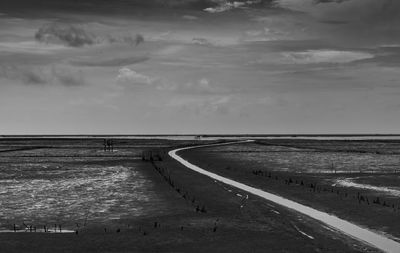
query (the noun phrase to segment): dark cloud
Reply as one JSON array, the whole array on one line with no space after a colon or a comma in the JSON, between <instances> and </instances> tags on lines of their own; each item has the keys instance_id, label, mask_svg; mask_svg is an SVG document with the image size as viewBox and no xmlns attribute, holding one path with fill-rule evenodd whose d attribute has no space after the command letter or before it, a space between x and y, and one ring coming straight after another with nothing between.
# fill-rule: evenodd
<instances>
[{"instance_id":1,"label":"dark cloud","mask_svg":"<svg viewBox=\"0 0 400 253\"><path fill-rule=\"evenodd\" d=\"M313 1L309 0L294 0L288 1L282 0L277 2L286 9L297 10L310 15L318 20L318 22L328 26L323 27L319 27L312 21L308 21L310 29L322 39L331 41L336 44L360 47L360 46L367 47L375 46L385 44L398 44L400 40L400 1L392 0L317 0Z\"/></svg>"},{"instance_id":2,"label":"dark cloud","mask_svg":"<svg viewBox=\"0 0 400 253\"><path fill-rule=\"evenodd\" d=\"M103 67L125 66L135 64L147 61L150 58L147 56L132 56L134 57L118 58L106 60L94 61L75 61L71 63L76 66Z\"/></svg>"},{"instance_id":3,"label":"dark cloud","mask_svg":"<svg viewBox=\"0 0 400 253\"><path fill-rule=\"evenodd\" d=\"M55 0L15 0L11 1L0 1L0 9L5 11L10 10L15 10L33 12L51 10L56 10L68 12L74 11L95 12L100 12L112 14L113 13L121 13L131 12L140 9L158 9L163 11L167 8L178 9L203 10L206 8L211 8L220 6L226 3L232 4L237 3L246 3L255 2L259 5L266 6L276 1L272 0L193 0L112 0L114 1L106 0L85 0L77 1Z\"/></svg>"},{"instance_id":4,"label":"dark cloud","mask_svg":"<svg viewBox=\"0 0 400 253\"><path fill-rule=\"evenodd\" d=\"M400 1L390 0L328 0L315 0L314 2L317 4L322 4L337 3L336 7L332 7L332 13L335 15L341 14L343 18L348 19L355 19L360 20L364 22L371 23L377 23L391 21L395 20L400 21L400 16L398 15L400 10ZM327 13L329 14L329 10Z\"/></svg>"},{"instance_id":5,"label":"dark cloud","mask_svg":"<svg viewBox=\"0 0 400 253\"><path fill-rule=\"evenodd\" d=\"M50 23L52 24L47 24L42 27L37 31L35 35L35 39L41 42L48 43L62 43L72 47L81 47L87 45L91 45L95 43L95 36L92 35L84 30L82 27L75 25L59 23Z\"/></svg>"},{"instance_id":6,"label":"dark cloud","mask_svg":"<svg viewBox=\"0 0 400 253\"><path fill-rule=\"evenodd\" d=\"M53 9L69 11L79 10L94 11L121 11L128 10L133 7L140 8L183 8L200 9L216 5L216 1L210 0L145 0L147 1L139 0L88 0L76 1L54 0L16 0L12 1L1 1L0 6L1 9L12 9L16 8L37 9L35 10L42 9L42 10L49 9Z\"/></svg>"},{"instance_id":7,"label":"dark cloud","mask_svg":"<svg viewBox=\"0 0 400 253\"><path fill-rule=\"evenodd\" d=\"M108 43L112 44L116 43L127 44L133 46L137 46L145 42L144 36L140 34L137 34L133 36L129 35L109 35L105 37L98 36L92 33L88 32L84 25L75 24L59 23L50 23L46 24L39 28L35 35L35 39L40 42L45 43L63 44L72 47L82 47L86 45L90 45L102 43Z\"/></svg>"}]
</instances>

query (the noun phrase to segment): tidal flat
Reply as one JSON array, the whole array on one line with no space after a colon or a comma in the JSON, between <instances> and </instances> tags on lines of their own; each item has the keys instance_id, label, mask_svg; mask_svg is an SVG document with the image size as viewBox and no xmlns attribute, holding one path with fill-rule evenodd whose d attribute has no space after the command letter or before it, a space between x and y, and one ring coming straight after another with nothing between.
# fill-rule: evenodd
<instances>
[{"instance_id":1,"label":"tidal flat","mask_svg":"<svg viewBox=\"0 0 400 253\"><path fill-rule=\"evenodd\" d=\"M285 197L314 208L327 212L365 227L388 234L397 240L400 236L400 228L397 220L400 216L400 172L399 167L400 157L398 151L400 144L399 140L306 140L296 140L285 139L281 140L259 140L254 143L249 143L205 148L183 152L183 157L208 170Z\"/></svg>"},{"instance_id":2,"label":"tidal flat","mask_svg":"<svg viewBox=\"0 0 400 253\"><path fill-rule=\"evenodd\" d=\"M372 247L322 225L314 220L236 189L217 182L187 169L168 157L167 151L177 147L220 142L214 139L205 141L192 139L181 140L161 139L114 139L112 152L104 150L102 138L51 139L0 139L0 228L4 233L0 233L0 240L6 243L1 247L7 252L19 252L29 250L35 252L188 252L266 252L327 252L374 252L379 251ZM284 171L280 164L283 160L271 160L280 149L286 154L303 148L275 144L270 146L270 139L252 143L210 148L201 148L183 152L183 157L208 169L250 184L260 186L272 192L335 214L348 213L345 217L375 229L397 236L399 230L392 221L398 216L397 206L389 208L395 198L388 195L380 195L382 203L368 205L353 196L356 192L349 186L334 186L341 193L331 192L322 193L324 188L308 188L307 184L318 182L318 187L331 186L341 178L363 176L354 172L319 173L314 170L291 171L291 165L286 163ZM396 174L375 173L373 174L382 178L359 183L376 185L375 181L386 182L385 176ZM38 232L44 225L50 229L48 233L29 232L28 226L36 227ZM369 214L358 213L359 217L351 213L369 207ZM297 155L284 158L300 165ZM74 232L67 234L56 232L61 224L62 229ZM372 217L381 223L361 223ZM389 180L388 187L394 187L396 183L391 175ZM268 179L268 172L272 173L278 180ZM13 233L15 223L17 231L28 231L23 233ZM319 169L318 159L311 159ZM372 201L374 196L369 188L368 193ZM366 197L367 190L363 189L360 194ZM293 180L288 186L285 180ZM345 189L349 197L344 197ZM266 174L261 176L259 170ZM339 157L336 151L334 157Z\"/></svg>"}]
</instances>

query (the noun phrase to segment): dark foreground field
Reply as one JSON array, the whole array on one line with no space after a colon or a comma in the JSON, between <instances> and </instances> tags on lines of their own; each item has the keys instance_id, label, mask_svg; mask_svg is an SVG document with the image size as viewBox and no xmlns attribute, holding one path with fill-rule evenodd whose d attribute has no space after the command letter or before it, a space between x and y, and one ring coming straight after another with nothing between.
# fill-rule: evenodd
<instances>
[{"instance_id":1,"label":"dark foreground field","mask_svg":"<svg viewBox=\"0 0 400 253\"><path fill-rule=\"evenodd\" d=\"M365 227L388 234L396 238L400 238L400 193L399 153L400 147L400 142L396 141L328 141L306 140L264 140L253 143L249 143L198 149L183 152L183 156L194 163L216 173L288 198L295 201L335 215Z\"/></svg>"},{"instance_id":2,"label":"dark foreground field","mask_svg":"<svg viewBox=\"0 0 400 253\"><path fill-rule=\"evenodd\" d=\"M114 143L114 152L103 152L102 140L89 140L2 140L0 147L1 191L0 198L3 204L0 208L2 229L12 229L13 224L30 224L39 227L44 223L51 228L55 223L60 224L65 228L78 231L78 233L0 233L0 252L211 252L375 252L376 250L323 226L317 222L298 214L226 186L188 170L167 157L164 151L176 146L192 145L193 141L139 140L119 140ZM221 156L219 152L210 152L206 149L199 149L185 153L185 157L214 170L250 184L265 184L264 179L253 173L254 169ZM65 183L65 188L60 192L55 185L53 190L62 194L53 202L42 202L55 210L46 212L41 205L35 209L26 208L42 198L40 194L32 196L26 194L26 190L20 188L20 194L10 191L12 184L8 183L11 177L15 177L15 183L35 188L36 184L22 183L45 177L47 181L36 183L43 185L61 182ZM110 168L125 168L109 178L118 178L111 185L103 180L108 177ZM289 194L281 181L269 189L284 194ZM302 196L312 196L307 188L291 196L302 201ZM79 186L72 185L73 177L95 179L83 181ZM142 151L155 150L150 157L146 151L146 161L142 161ZM14 216L10 210L10 200L15 204ZM321 208L327 207L316 201L309 202ZM90 173L81 174L80 169L84 170L90 167ZM93 198L84 194L88 190L93 192ZM141 179L146 185L134 184ZM24 199L13 199L13 193ZM339 202L336 196L329 201ZM70 202L64 201L67 195ZM80 201L82 197L86 198L84 202ZM228 162L231 169L226 169ZM46 195L45 189L40 193ZM68 203L75 205L72 209ZM149 161L151 156L155 161ZM57 170L57 175L51 173Z\"/></svg>"}]
</instances>

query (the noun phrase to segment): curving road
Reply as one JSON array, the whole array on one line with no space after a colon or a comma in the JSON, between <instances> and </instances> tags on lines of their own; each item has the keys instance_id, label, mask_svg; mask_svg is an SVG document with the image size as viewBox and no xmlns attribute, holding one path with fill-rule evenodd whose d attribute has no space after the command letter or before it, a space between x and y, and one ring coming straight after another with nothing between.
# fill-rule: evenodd
<instances>
[{"instance_id":1,"label":"curving road","mask_svg":"<svg viewBox=\"0 0 400 253\"><path fill-rule=\"evenodd\" d=\"M231 142L227 143L204 145L181 148L169 151L169 156L190 169L219 181L265 199L303 214L315 219L356 239L364 242L385 252L396 253L400 253L400 243L393 240L383 235L358 226L352 223L329 214L298 203L282 197L247 185L221 176L217 174L207 171L185 160L177 154L180 151L192 149L196 148L216 146L235 144L247 142L251 142L251 140L247 141Z\"/></svg>"}]
</instances>

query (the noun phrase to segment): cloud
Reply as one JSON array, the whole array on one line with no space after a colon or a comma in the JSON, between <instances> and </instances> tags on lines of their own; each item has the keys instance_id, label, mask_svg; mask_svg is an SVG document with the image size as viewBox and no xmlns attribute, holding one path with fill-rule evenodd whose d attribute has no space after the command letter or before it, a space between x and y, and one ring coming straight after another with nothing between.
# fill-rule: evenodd
<instances>
[{"instance_id":1,"label":"cloud","mask_svg":"<svg viewBox=\"0 0 400 253\"><path fill-rule=\"evenodd\" d=\"M43 44L36 41L23 41L19 42L0 42L0 51L2 52L19 53L40 54L50 54L55 52L55 51L64 49L65 47L61 45L53 45L51 46L47 45L43 45Z\"/></svg>"},{"instance_id":2,"label":"cloud","mask_svg":"<svg viewBox=\"0 0 400 253\"><path fill-rule=\"evenodd\" d=\"M142 13L147 10L153 14L156 13L167 12L175 9L184 10L188 10L203 11L207 9L211 12L220 10L235 9L239 7L247 7L251 6L268 7L274 4L275 0L190 0L114 0L110 1L104 0L86 0L76 1L54 0L13 0L11 1L0 1L0 9L6 13L16 13L21 14L21 10L22 8L25 14L31 12L35 14L42 13L43 11L78 12L82 13L119 14L133 14Z\"/></svg>"},{"instance_id":3,"label":"cloud","mask_svg":"<svg viewBox=\"0 0 400 253\"><path fill-rule=\"evenodd\" d=\"M180 96L182 97L177 97L169 101L165 106L174 108L174 110L192 114L197 115L208 116L217 114L218 115L224 115L228 114L232 112L232 96L222 96L200 97L194 97Z\"/></svg>"},{"instance_id":4,"label":"cloud","mask_svg":"<svg viewBox=\"0 0 400 253\"><path fill-rule=\"evenodd\" d=\"M129 35L123 34L102 36L98 36L94 34L87 31L91 26L87 26L75 24L60 23L56 23L52 23L46 24L39 28L35 35L35 39L40 42L48 44L60 44L65 45L71 47L80 47L97 44L106 43L113 44L117 43L130 45L131 46L137 46L145 42L145 37L141 34Z\"/></svg>"},{"instance_id":5,"label":"cloud","mask_svg":"<svg viewBox=\"0 0 400 253\"><path fill-rule=\"evenodd\" d=\"M330 2L341 3L347 1L351 1L349 0L314 0L314 3L318 4L319 3L332 3Z\"/></svg>"},{"instance_id":6,"label":"cloud","mask_svg":"<svg viewBox=\"0 0 400 253\"><path fill-rule=\"evenodd\" d=\"M264 111L266 107L275 106L283 107L287 106L288 101L281 96L265 96L265 94L261 94L249 97L249 96L242 94L217 94L219 95L199 96L180 95L179 97L175 97L165 104L166 106L172 108L177 111L181 111L187 113L204 116L220 116L235 115L235 117L240 116L250 116L255 107Z\"/></svg>"},{"instance_id":7,"label":"cloud","mask_svg":"<svg viewBox=\"0 0 400 253\"><path fill-rule=\"evenodd\" d=\"M78 61L76 61L70 62L74 65L78 66L99 67L108 67L121 66L125 66L140 63L149 60L149 56L133 56L129 57L119 58L104 60L100 60L82 61L84 60Z\"/></svg>"},{"instance_id":8,"label":"cloud","mask_svg":"<svg viewBox=\"0 0 400 253\"><path fill-rule=\"evenodd\" d=\"M207 78L203 78L199 80L193 83L193 82L184 83L186 84L180 86L179 89L182 92L194 93L199 94L213 94L218 93L218 91L217 87L213 86Z\"/></svg>"},{"instance_id":9,"label":"cloud","mask_svg":"<svg viewBox=\"0 0 400 253\"><path fill-rule=\"evenodd\" d=\"M167 80L160 81L156 83L156 89L166 91L171 91L184 94L199 95L208 95L225 94L229 94L234 91L226 87L222 87L221 85L217 85L215 82L211 82L208 78L202 78L201 79L184 83L172 83L165 81Z\"/></svg>"},{"instance_id":10,"label":"cloud","mask_svg":"<svg viewBox=\"0 0 400 253\"><path fill-rule=\"evenodd\" d=\"M210 46L213 45L211 42L204 38L200 38L196 37L197 38L193 38L192 41L193 44L202 45Z\"/></svg>"},{"instance_id":11,"label":"cloud","mask_svg":"<svg viewBox=\"0 0 400 253\"><path fill-rule=\"evenodd\" d=\"M367 59L362 62L369 63L375 63L380 66L393 67L399 67L400 65L400 45L385 45L378 47L375 57L371 59Z\"/></svg>"},{"instance_id":12,"label":"cloud","mask_svg":"<svg viewBox=\"0 0 400 253\"><path fill-rule=\"evenodd\" d=\"M133 36L113 36L109 35L106 39L102 39L100 40L105 40L112 44L115 43L124 43L133 46L137 46L145 42L144 36L140 34L137 34Z\"/></svg>"},{"instance_id":13,"label":"cloud","mask_svg":"<svg viewBox=\"0 0 400 253\"><path fill-rule=\"evenodd\" d=\"M258 4L262 2L261 0L245 1L233 1L233 2L225 0L214 1L219 4L218 5L214 7L209 7L204 9L205 12L214 13L219 13L234 9L241 8L243 8L254 4Z\"/></svg>"},{"instance_id":14,"label":"cloud","mask_svg":"<svg viewBox=\"0 0 400 253\"><path fill-rule=\"evenodd\" d=\"M363 52L351 51L324 50L309 50L301 52L287 52L283 53L284 57L288 59L293 63L304 64L327 63L347 63L359 60L368 59L375 57L372 54Z\"/></svg>"},{"instance_id":15,"label":"cloud","mask_svg":"<svg viewBox=\"0 0 400 253\"><path fill-rule=\"evenodd\" d=\"M68 24L58 23L50 23L52 24L47 24L43 26L37 31L35 35L35 39L41 42L46 43L54 43L56 44L61 43L73 47L81 47L87 45L91 45L96 43L95 36L94 36L83 29L81 26Z\"/></svg>"},{"instance_id":16,"label":"cloud","mask_svg":"<svg viewBox=\"0 0 400 253\"><path fill-rule=\"evenodd\" d=\"M186 15L182 16L182 18L190 21L193 21L198 19L198 17L191 15Z\"/></svg>"},{"instance_id":17,"label":"cloud","mask_svg":"<svg viewBox=\"0 0 400 253\"><path fill-rule=\"evenodd\" d=\"M124 67L118 70L118 75L115 79L116 83L120 85L119 88L123 89L129 87L148 87L152 89L164 92L170 92L170 94L177 94L194 96L198 97L217 96L223 96L230 95L236 91L229 87L224 87L213 82L206 78L202 78L194 81L184 82L180 83L171 81L163 78L146 75L138 72L127 67Z\"/></svg>"},{"instance_id":18,"label":"cloud","mask_svg":"<svg viewBox=\"0 0 400 253\"><path fill-rule=\"evenodd\" d=\"M364 22L368 24L387 23L387 22L400 21L400 17L398 14L400 10L400 1L386 0L311 0L278 0L277 2L280 6L291 9L299 10L311 13L321 18L326 19L351 20Z\"/></svg>"},{"instance_id":19,"label":"cloud","mask_svg":"<svg viewBox=\"0 0 400 253\"><path fill-rule=\"evenodd\" d=\"M69 67L53 67L52 70L52 74L53 78L57 80L59 83L65 86L80 86L84 84L85 82L83 72L80 70L76 70Z\"/></svg>"},{"instance_id":20,"label":"cloud","mask_svg":"<svg viewBox=\"0 0 400 253\"><path fill-rule=\"evenodd\" d=\"M287 37L289 37L285 33L278 31L275 29L264 27L264 29L257 29L259 30L254 29L245 31L241 39L241 41L246 42L256 42L269 41L273 41Z\"/></svg>"},{"instance_id":21,"label":"cloud","mask_svg":"<svg viewBox=\"0 0 400 253\"><path fill-rule=\"evenodd\" d=\"M80 86L85 84L85 79L82 71L66 66L44 66L40 67L26 66L6 66L2 65L4 66L0 66L0 78L19 81L24 84L31 85L54 85L56 84L66 86Z\"/></svg>"},{"instance_id":22,"label":"cloud","mask_svg":"<svg viewBox=\"0 0 400 253\"><path fill-rule=\"evenodd\" d=\"M400 39L400 8L400 1L386 0L363 0L331 1L325 0L321 1L309 0L278 0L277 3L283 9L295 10L297 12L287 12L291 16L297 15L303 24L304 29L304 35L311 37L315 37L325 41L329 41L332 45L344 47L374 47L383 44L396 44ZM302 36L302 34L294 32L297 37ZM295 24L292 20L288 24Z\"/></svg>"},{"instance_id":23,"label":"cloud","mask_svg":"<svg viewBox=\"0 0 400 253\"><path fill-rule=\"evenodd\" d=\"M124 12L128 13L138 9L163 9L167 8L190 9L201 10L209 6L215 5L216 0L142 0L115 0L111 1L103 0L87 0L75 1L53 0L35 0L34 2L31 0L14 0L0 3L2 11L11 10L17 11L21 9L21 6L26 6L31 10L71 10L73 11L78 10L88 12L104 12L108 13L113 12Z\"/></svg>"},{"instance_id":24,"label":"cloud","mask_svg":"<svg viewBox=\"0 0 400 253\"><path fill-rule=\"evenodd\" d=\"M126 67L119 69L119 73L116 79L116 80L118 84L127 85L150 85L154 83L156 79L139 73Z\"/></svg>"}]
</instances>

